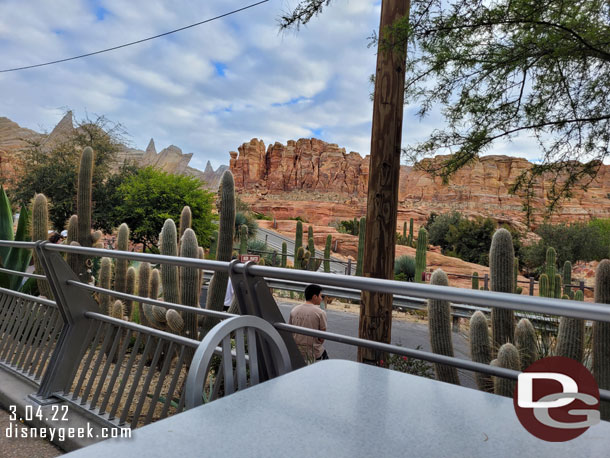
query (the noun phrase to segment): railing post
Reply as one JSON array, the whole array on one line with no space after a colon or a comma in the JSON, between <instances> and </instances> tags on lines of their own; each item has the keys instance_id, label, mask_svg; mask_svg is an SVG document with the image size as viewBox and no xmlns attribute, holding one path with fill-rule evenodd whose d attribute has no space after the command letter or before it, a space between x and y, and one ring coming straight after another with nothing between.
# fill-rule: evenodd
<instances>
[{"instance_id":1,"label":"railing post","mask_svg":"<svg viewBox=\"0 0 610 458\"><path fill-rule=\"evenodd\" d=\"M529 279L529 294L530 296L534 296L534 283L535 285L534 279L535 278L531 277Z\"/></svg>"},{"instance_id":2,"label":"railing post","mask_svg":"<svg viewBox=\"0 0 610 458\"><path fill-rule=\"evenodd\" d=\"M239 275L234 271L238 260L233 260L229 267L229 273L239 306L241 315L255 315L272 324L277 323L286 323L264 278L252 275L247 271L253 263L249 262L244 265L243 275ZM288 349L293 369L304 367L305 362L294 340L291 332L279 331ZM258 346L261 350L262 358L259 359L260 365L260 373L271 378L278 374L269 373L268 369L273 368L271 351L262 340Z\"/></svg>"},{"instance_id":3,"label":"railing post","mask_svg":"<svg viewBox=\"0 0 610 458\"><path fill-rule=\"evenodd\" d=\"M332 251L337 252L338 245L338 241L336 238L335 243L334 250Z\"/></svg>"},{"instance_id":4,"label":"railing post","mask_svg":"<svg viewBox=\"0 0 610 458\"><path fill-rule=\"evenodd\" d=\"M42 403L49 398L56 392L64 389L80 363L79 357L82 346L86 339L90 325L90 320L84 317L85 312L99 312L99 307L87 291L68 284L68 280L80 281L59 253L45 250L45 244L50 242L37 242L35 250L44 270L64 322L63 328L57 343L41 381L37 396Z\"/></svg>"},{"instance_id":5,"label":"railing post","mask_svg":"<svg viewBox=\"0 0 610 458\"><path fill-rule=\"evenodd\" d=\"M268 240L268 234L265 234L265 244L267 244Z\"/></svg>"},{"instance_id":6,"label":"railing post","mask_svg":"<svg viewBox=\"0 0 610 458\"><path fill-rule=\"evenodd\" d=\"M486 272L484 275L484 289L485 291L489 291L489 276Z\"/></svg>"},{"instance_id":7,"label":"railing post","mask_svg":"<svg viewBox=\"0 0 610 458\"><path fill-rule=\"evenodd\" d=\"M584 294L585 286L584 281L585 280L580 280L579 283L579 289L583 292L583 296Z\"/></svg>"},{"instance_id":8,"label":"railing post","mask_svg":"<svg viewBox=\"0 0 610 458\"><path fill-rule=\"evenodd\" d=\"M347 269L346 275L351 275L351 266L352 262L351 258L348 258Z\"/></svg>"},{"instance_id":9,"label":"railing post","mask_svg":"<svg viewBox=\"0 0 610 458\"><path fill-rule=\"evenodd\" d=\"M274 251L272 255L272 265L274 268L277 264L277 251Z\"/></svg>"}]
</instances>

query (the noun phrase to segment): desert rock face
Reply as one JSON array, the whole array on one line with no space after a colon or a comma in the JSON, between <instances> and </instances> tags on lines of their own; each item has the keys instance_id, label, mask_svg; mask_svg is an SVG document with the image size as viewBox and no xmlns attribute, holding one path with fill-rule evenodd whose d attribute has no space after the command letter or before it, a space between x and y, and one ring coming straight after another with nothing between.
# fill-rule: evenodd
<instances>
[{"instance_id":1,"label":"desert rock face","mask_svg":"<svg viewBox=\"0 0 610 458\"><path fill-rule=\"evenodd\" d=\"M204 181L206 189L217 190L222 173L229 168L223 164L215 172L209 161L204 172L189 166L192 154L184 154L179 147L171 145L157 153L154 141L152 138L145 151L132 148L122 145L117 155L115 163L115 169L125 162L132 162L139 166L153 166L169 173L193 176ZM29 146L29 142L39 142L43 150L49 150L66 140L75 130L72 112L68 111L55 127L50 134L40 134L28 129L23 128L6 117L0 117L0 172L4 175L10 175L19 159L19 152Z\"/></svg>"},{"instance_id":2,"label":"desert rock face","mask_svg":"<svg viewBox=\"0 0 610 458\"><path fill-rule=\"evenodd\" d=\"M230 167L235 177L236 187L253 206L255 210L283 219L300 216L323 225L334 220L363 216L365 212L368 181L368 156L363 158L356 152L346 153L344 148L315 139L303 139L270 145L266 148L261 140L253 139L231 153ZM483 157L456 173L448 185L444 185L441 180L408 166L401 166L400 174L398 227L402 228L402 222L412 218L419 223L423 223L431 212L440 213L456 209L468 216L487 216L522 227L525 219L520 196L509 195L509 189L520 174L532 166L526 159L504 156L492 155ZM575 190L571 199L565 200L559 213L552 216L552 221L587 221L593 217L610 218L610 166L603 164L597 177L590 185L587 191ZM534 192L534 223L541 222L547 201L546 194L554 177L549 176L537 183ZM443 157L439 156L429 160L440 161Z\"/></svg>"}]
</instances>

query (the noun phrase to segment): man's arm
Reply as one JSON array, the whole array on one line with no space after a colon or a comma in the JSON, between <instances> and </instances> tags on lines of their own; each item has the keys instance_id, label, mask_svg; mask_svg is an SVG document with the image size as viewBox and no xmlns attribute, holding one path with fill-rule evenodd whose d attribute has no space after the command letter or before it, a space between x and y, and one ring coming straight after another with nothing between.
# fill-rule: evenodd
<instances>
[{"instance_id":1,"label":"man's arm","mask_svg":"<svg viewBox=\"0 0 610 458\"><path fill-rule=\"evenodd\" d=\"M319 319L319 330L324 331L328 330L327 329L327 316L325 311L322 311L322 314L320 314ZM318 338L318 343L322 344L324 343L324 339L322 338Z\"/></svg>"}]
</instances>

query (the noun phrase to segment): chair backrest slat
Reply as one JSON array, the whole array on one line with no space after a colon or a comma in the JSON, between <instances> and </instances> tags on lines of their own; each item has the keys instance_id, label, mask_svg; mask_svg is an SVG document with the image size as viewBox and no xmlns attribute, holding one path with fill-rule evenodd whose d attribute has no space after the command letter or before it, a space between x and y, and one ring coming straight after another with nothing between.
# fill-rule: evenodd
<instances>
[{"instance_id":1,"label":"chair backrest slat","mask_svg":"<svg viewBox=\"0 0 610 458\"><path fill-rule=\"evenodd\" d=\"M236 365L236 372L238 388L236 389L241 390L247 388L247 380L246 361L244 339L244 329L240 328L235 331Z\"/></svg>"},{"instance_id":2,"label":"chair backrest slat","mask_svg":"<svg viewBox=\"0 0 610 458\"><path fill-rule=\"evenodd\" d=\"M247 336L249 359L248 364L250 371L250 377L251 385L259 384L258 352L257 354L257 341L255 332L254 328L249 327L247 330Z\"/></svg>"},{"instance_id":3,"label":"chair backrest slat","mask_svg":"<svg viewBox=\"0 0 610 458\"><path fill-rule=\"evenodd\" d=\"M225 383L224 382L225 395L233 394L234 390L233 363L231 352L231 343L230 334L228 334L223 337L222 342L222 362L224 379Z\"/></svg>"}]
</instances>

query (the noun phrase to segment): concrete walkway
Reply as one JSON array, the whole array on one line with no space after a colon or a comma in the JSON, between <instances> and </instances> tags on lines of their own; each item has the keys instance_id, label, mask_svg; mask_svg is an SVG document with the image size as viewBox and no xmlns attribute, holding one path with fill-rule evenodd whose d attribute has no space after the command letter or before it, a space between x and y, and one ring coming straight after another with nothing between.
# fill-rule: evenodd
<instances>
[{"instance_id":1,"label":"concrete walkway","mask_svg":"<svg viewBox=\"0 0 610 458\"><path fill-rule=\"evenodd\" d=\"M15 438L14 436L24 430L28 430L30 428L18 421L10 421L10 413L4 410L0 409L0 457L5 458L24 458L28 457L35 458L50 458L59 456L65 454L60 449L45 439L28 437L26 438L19 437ZM7 437L8 434L13 437Z\"/></svg>"}]
</instances>

